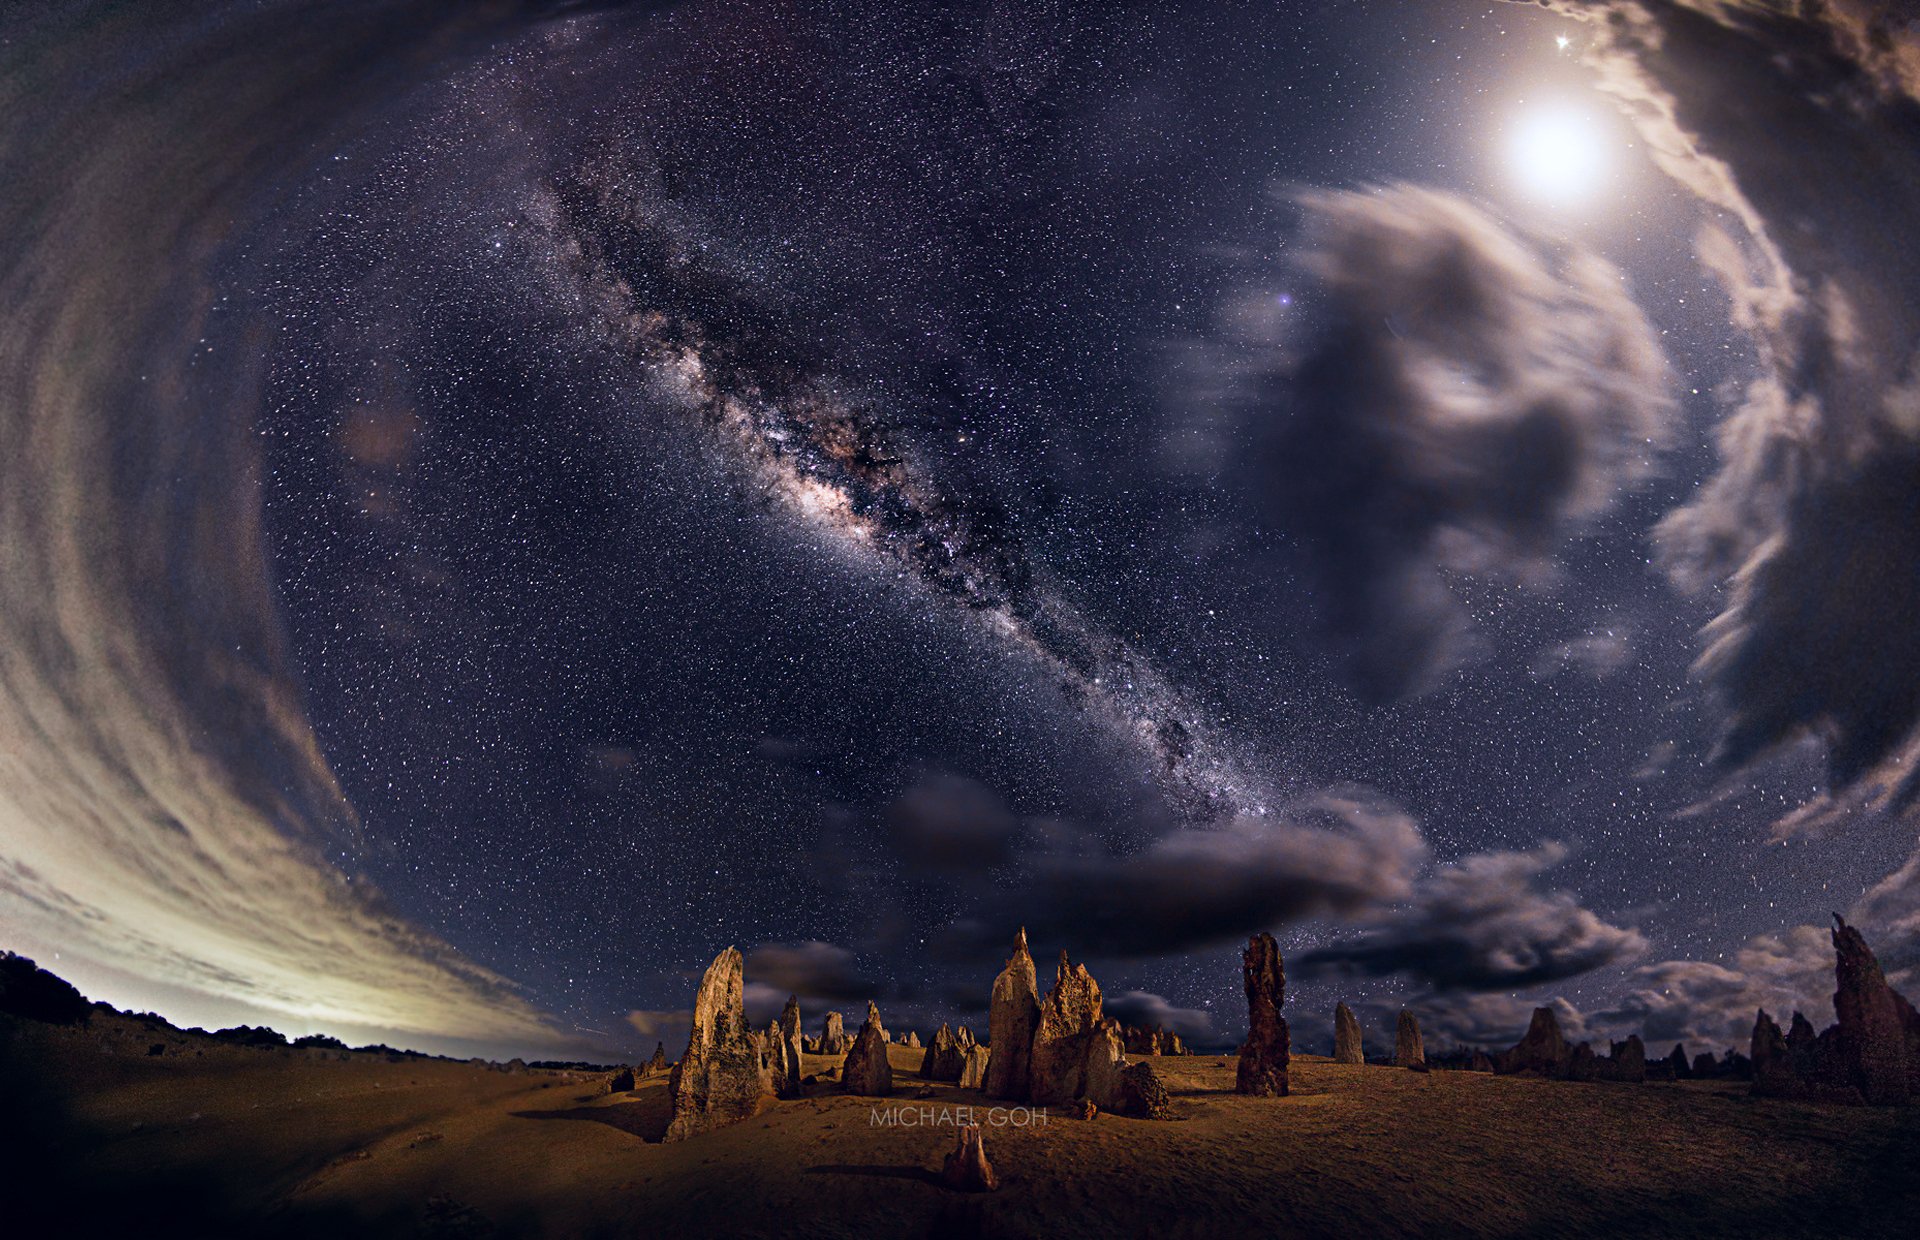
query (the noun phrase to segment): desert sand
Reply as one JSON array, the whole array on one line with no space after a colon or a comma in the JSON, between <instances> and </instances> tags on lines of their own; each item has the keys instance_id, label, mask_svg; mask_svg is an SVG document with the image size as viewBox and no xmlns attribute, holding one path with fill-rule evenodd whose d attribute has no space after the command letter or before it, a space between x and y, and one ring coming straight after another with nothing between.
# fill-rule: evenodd
<instances>
[{"instance_id":1,"label":"desert sand","mask_svg":"<svg viewBox=\"0 0 1920 1240\"><path fill-rule=\"evenodd\" d=\"M1230 1057L1153 1058L1174 1099L1171 1122L1053 1114L1021 1126L978 1093L918 1081L919 1049L891 1047L896 1093L886 1101L842 1096L825 1080L741 1124L675 1144L660 1143L669 1116L665 1076L645 1078L633 1093L607 1095L599 1073L531 1070L519 1074L465 1062L232 1047L174 1034L157 1057L133 1020L105 1016L84 1030L8 1021L4 1044L6 1124L28 1140L10 1162L10 1198L72 1234L544 1236L1399 1236L1911 1236L1920 1208L1920 1111L1827 1107L1751 1097L1736 1083L1620 1084L1549 1081L1294 1058L1289 1098L1237 1097ZM936 1176L964 1107L982 1127L1002 1189L977 1197L943 1187ZM834 1062L808 1055L810 1075Z\"/></svg>"}]
</instances>

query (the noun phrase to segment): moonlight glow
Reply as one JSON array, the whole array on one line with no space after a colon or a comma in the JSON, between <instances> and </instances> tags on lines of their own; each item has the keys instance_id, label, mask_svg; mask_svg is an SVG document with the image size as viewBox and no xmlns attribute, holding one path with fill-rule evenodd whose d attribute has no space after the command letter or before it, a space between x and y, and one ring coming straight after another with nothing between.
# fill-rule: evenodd
<instances>
[{"instance_id":1,"label":"moonlight glow","mask_svg":"<svg viewBox=\"0 0 1920 1240\"><path fill-rule=\"evenodd\" d=\"M1532 199L1567 206L1591 200L1604 184L1611 170L1610 142L1604 127L1593 114L1570 104L1529 105L1510 130L1506 152L1512 177L1522 192Z\"/></svg>"}]
</instances>

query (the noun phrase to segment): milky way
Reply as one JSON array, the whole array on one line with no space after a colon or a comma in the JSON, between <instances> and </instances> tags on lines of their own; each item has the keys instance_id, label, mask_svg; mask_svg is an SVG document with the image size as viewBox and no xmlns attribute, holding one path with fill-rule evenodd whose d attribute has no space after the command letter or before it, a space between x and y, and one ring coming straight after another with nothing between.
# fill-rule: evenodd
<instances>
[{"instance_id":1,"label":"milky way","mask_svg":"<svg viewBox=\"0 0 1920 1240\"><path fill-rule=\"evenodd\" d=\"M1891 968L1917 960L1912 823L1849 780L1898 787L1920 680L1900 618L1912 610L1914 29L1878 0L1790 8L1747 0L1070 5L438 3L129 5L77 0L0 7L0 944L46 956L100 997L174 1015L522 1054L581 1033L610 1055L673 1033L695 971L730 942L810 1007L873 996L901 1028L972 1017L1015 923L1088 957L1108 992L1225 1045L1241 1012L1235 939L1270 928L1286 939L1303 1048L1337 996L1372 1017L1418 1003L1439 1038L1510 1038L1538 1001L1618 1035L1639 1023L1719 1040L1758 1004L1819 1003L1816 921L1843 907L1884 939ZM1509 127L1553 100L1612 120L1611 179L1566 211L1515 197ZM1383 211L1414 261L1359 277L1400 250L1325 227Z\"/></svg>"},{"instance_id":2,"label":"milky way","mask_svg":"<svg viewBox=\"0 0 1920 1240\"><path fill-rule=\"evenodd\" d=\"M1042 661L1071 700L1145 749L1176 810L1194 819L1267 811L1270 785L1250 775L1174 686L1125 642L1089 623L1025 552L1009 515L993 504L958 495L918 464L880 403L820 372L747 297L648 215L651 203L630 198L626 179L586 176L561 185L538 216L554 220L561 264L598 315L605 337L640 364L667 395L698 416L760 488L791 513L910 575L939 596L974 613L998 638Z\"/></svg>"}]
</instances>

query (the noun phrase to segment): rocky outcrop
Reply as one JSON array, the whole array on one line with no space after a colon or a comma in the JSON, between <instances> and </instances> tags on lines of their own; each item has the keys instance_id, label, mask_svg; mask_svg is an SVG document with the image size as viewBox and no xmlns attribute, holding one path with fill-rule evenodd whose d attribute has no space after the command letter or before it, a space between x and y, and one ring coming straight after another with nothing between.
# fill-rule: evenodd
<instances>
[{"instance_id":1,"label":"rocky outcrop","mask_svg":"<svg viewBox=\"0 0 1920 1240\"><path fill-rule=\"evenodd\" d=\"M1879 963L1859 932L1836 914L1832 938L1836 956L1835 1025L1816 1035L1810 1022L1799 1011L1793 1014L1790 1031L1784 1034L1764 1009L1757 1013L1746 1062L1731 1050L1725 1063L1714 1066L1720 1075L1739 1076L1749 1070L1755 1095L1853 1104L1906 1105L1920 1098L1920 1020L1909 1001L1889 987ZM1694 1075L1702 1075L1702 1064L1696 1059Z\"/></svg>"},{"instance_id":2,"label":"rocky outcrop","mask_svg":"<svg viewBox=\"0 0 1920 1240\"><path fill-rule=\"evenodd\" d=\"M1127 1066L1121 1074L1120 1096L1117 1109L1120 1113L1146 1119L1164 1119L1169 1117L1171 1110L1170 1098L1152 1065L1144 1061Z\"/></svg>"},{"instance_id":3,"label":"rocky outcrop","mask_svg":"<svg viewBox=\"0 0 1920 1240\"><path fill-rule=\"evenodd\" d=\"M1189 1054L1189 1052L1178 1035L1159 1026L1143 1027L1122 1025L1121 1032L1123 1046L1128 1054L1169 1056Z\"/></svg>"},{"instance_id":4,"label":"rocky outcrop","mask_svg":"<svg viewBox=\"0 0 1920 1240\"><path fill-rule=\"evenodd\" d=\"M1554 1010L1548 1006L1534 1009L1528 1030L1519 1043L1496 1059L1496 1070L1503 1074L1528 1075L1555 1078L1565 1077L1570 1063L1572 1052L1560 1030Z\"/></svg>"},{"instance_id":5,"label":"rocky outcrop","mask_svg":"<svg viewBox=\"0 0 1920 1240\"><path fill-rule=\"evenodd\" d=\"M1120 1111L1124 1104L1124 1073L1128 1065L1117 1022L1109 1018L1103 1020L1087 1038L1084 1073L1080 1096L1092 1101L1105 1111Z\"/></svg>"},{"instance_id":6,"label":"rocky outcrop","mask_svg":"<svg viewBox=\"0 0 1920 1240\"><path fill-rule=\"evenodd\" d=\"M1753 1068L1753 1093L1762 1096L1789 1097L1798 1095L1803 1087L1794 1067L1785 1036L1777 1024L1764 1009L1759 1009L1751 1036L1749 1053Z\"/></svg>"},{"instance_id":7,"label":"rocky outcrop","mask_svg":"<svg viewBox=\"0 0 1920 1240\"><path fill-rule=\"evenodd\" d=\"M845 1032L842 1013L831 1011L825 1014L816 1053L831 1056L844 1056L849 1050L851 1043Z\"/></svg>"},{"instance_id":8,"label":"rocky outcrop","mask_svg":"<svg viewBox=\"0 0 1920 1240\"><path fill-rule=\"evenodd\" d=\"M1802 1013L1796 1010L1793 1014L1785 1041L1795 1074L1806 1080L1820 1079L1823 1059L1819 1039L1810 1022Z\"/></svg>"},{"instance_id":9,"label":"rocky outcrop","mask_svg":"<svg viewBox=\"0 0 1920 1240\"><path fill-rule=\"evenodd\" d=\"M1334 1019L1334 1058L1336 1062L1346 1064L1361 1064L1365 1062L1361 1029L1350 1008L1343 1001L1336 1004Z\"/></svg>"},{"instance_id":10,"label":"rocky outcrop","mask_svg":"<svg viewBox=\"0 0 1920 1240\"><path fill-rule=\"evenodd\" d=\"M1688 1079L1691 1075L1691 1062L1686 1052L1684 1044L1676 1043L1666 1060L1673 1079L1677 1081Z\"/></svg>"},{"instance_id":11,"label":"rocky outcrop","mask_svg":"<svg viewBox=\"0 0 1920 1240\"><path fill-rule=\"evenodd\" d=\"M1100 987L1083 965L1073 965L1063 950L1056 972L1056 979L1042 1003L1031 1046L1028 1099L1039 1104L1061 1104L1086 1095L1088 1065L1095 1050L1094 1034L1104 1033ZM1100 1046L1099 1055L1104 1057L1108 1048Z\"/></svg>"},{"instance_id":12,"label":"rocky outcrop","mask_svg":"<svg viewBox=\"0 0 1920 1240\"><path fill-rule=\"evenodd\" d=\"M968 1047L964 1053L963 1066L957 1083L962 1089L985 1089L990 1061L990 1048L977 1042Z\"/></svg>"},{"instance_id":13,"label":"rocky outcrop","mask_svg":"<svg viewBox=\"0 0 1920 1240\"><path fill-rule=\"evenodd\" d=\"M1565 1079L1576 1081L1593 1081L1597 1075L1597 1059L1590 1043L1583 1041L1573 1046L1569 1055L1565 1073Z\"/></svg>"},{"instance_id":14,"label":"rocky outcrop","mask_svg":"<svg viewBox=\"0 0 1920 1240\"><path fill-rule=\"evenodd\" d=\"M1629 1036L1624 1042L1610 1044L1610 1056L1600 1064L1600 1079L1631 1083L1644 1083L1647 1077L1647 1061L1644 1043L1637 1034Z\"/></svg>"},{"instance_id":15,"label":"rocky outcrop","mask_svg":"<svg viewBox=\"0 0 1920 1240\"><path fill-rule=\"evenodd\" d=\"M657 1043L655 1051L641 1071L643 1075L649 1076L668 1071L670 1066L664 1052L664 1043Z\"/></svg>"},{"instance_id":16,"label":"rocky outcrop","mask_svg":"<svg viewBox=\"0 0 1920 1240\"><path fill-rule=\"evenodd\" d=\"M772 1031L773 1047L772 1065L775 1090L783 1098L798 1098L802 1092L802 1042L800 1005L797 996L791 995Z\"/></svg>"},{"instance_id":17,"label":"rocky outcrop","mask_svg":"<svg viewBox=\"0 0 1920 1240\"><path fill-rule=\"evenodd\" d=\"M962 1025L955 1030L956 1042L963 1052L977 1044L977 1039L969 1027Z\"/></svg>"},{"instance_id":18,"label":"rocky outcrop","mask_svg":"<svg viewBox=\"0 0 1920 1240\"><path fill-rule=\"evenodd\" d=\"M1236 1076L1236 1093L1258 1096L1285 1096L1289 1091L1290 1033L1281 1012L1285 995L1284 965L1276 941L1266 932L1253 934L1243 954L1243 986L1249 1009L1249 1033L1239 1052Z\"/></svg>"},{"instance_id":19,"label":"rocky outcrop","mask_svg":"<svg viewBox=\"0 0 1920 1240\"><path fill-rule=\"evenodd\" d=\"M606 1083L606 1090L608 1094L630 1092L636 1087L636 1079L633 1070L629 1068L623 1067L609 1074Z\"/></svg>"},{"instance_id":20,"label":"rocky outcrop","mask_svg":"<svg viewBox=\"0 0 1920 1240\"><path fill-rule=\"evenodd\" d=\"M992 1191L998 1187L997 1177L985 1154L982 1131L977 1125L969 1124L959 1128L956 1149L947 1155L943 1163L942 1180L949 1187L968 1192Z\"/></svg>"},{"instance_id":21,"label":"rocky outcrop","mask_svg":"<svg viewBox=\"0 0 1920 1240\"><path fill-rule=\"evenodd\" d=\"M923 1056L919 1071L921 1077L928 1080L958 1082L964 1062L964 1052L949 1025L943 1022L931 1039Z\"/></svg>"},{"instance_id":22,"label":"rocky outcrop","mask_svg":"<svg viewBox=\"0 0 1920 1240\"><path fill-rule=\"evenodd\" d=\"M993 984L990 1003L989 1036L993 1053L987 1067L986 1094L997 1099L1024 1100L1028 1095L1032 1044L1040 1016L1036 971L1023 927L1017 935L1014 952Z\"/></svg>"},{"instance_id":23,"label":"rocky outcrop","mask_svg":"<svg viewBox=\"0 0 1920 1240\"><path fill-rule=\"evenodd\" d=\"M1877 960L1858 931L1836 915L1832 939L1836 954L1836 988L1833 1000L1837 1021L1838 1074L1870 1105L1904 1105L1920 1094L1920 1016L1906 999L1891 989Z\"/></svg>"},{"instance_id":24,"label":"rocky outcrop","mask_svg":"<svg viewBox=\"0 0 1920 1240\"><path fill-rule=\"evenodd\" d=\"M1417 1070L1426 1066L1423 1037L1416 1017L1411 1011L1403 1009L1399 1014L1397 1023L1394 1065Z\"/></svg>"},{"instance_id":25,"label":"rocky outcrop","mask_svg":"<svg viewBox=\"0 0 1920 1240\"><path fill-rule=\"evenodd\" d=\"M867 1016L846 1055L842 1071L843 1088L846 1093L861 1096L884 1097L892 1093L892 1073L887 1051L887 1041L876 1005L870 1001Z\"/></svg>"},{"instance_id":26,"label":"rocky outcrop","mask_svg":"<svg viewBox=\"0 0 1920 1240\"><path fill-rule=\"evenodd\" d=\"M911 1048L918 1048L922 1045L916 1031L909 1031L904 1041L904 1045Z\"/></svg>"},{"instance_id":27,"label":"rocky outcrop","mask_svg":"<svg viewBox=\"0 0 1920 1240\"><path fill-rule=\"evenodd\" d=\"M696 998L688 1049L671 1071L669 1086L672 1114L664 1140L677 1141L748 1118L757 1111L764 1083L754 1039L748 1028L743 1003L743 962L739 950L730 947L717 956L705 973Z\"/></svg>"}]
</instances>

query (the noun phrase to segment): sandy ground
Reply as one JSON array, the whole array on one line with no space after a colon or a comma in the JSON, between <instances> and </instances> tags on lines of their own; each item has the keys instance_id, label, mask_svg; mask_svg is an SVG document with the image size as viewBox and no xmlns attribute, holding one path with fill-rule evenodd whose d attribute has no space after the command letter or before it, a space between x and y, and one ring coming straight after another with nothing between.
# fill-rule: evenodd
<instances>
[{"instance_id":1,"label":"sandy ground","mask_svg":"<svg viewBox=\"0 0 1920 1240\"><path fill-rule=\"evenodd\" d=\"M145 1035L21 1026L0 1039L6 1127L29 1140L6 1163L5 1200L74 1234L365 1236L1288 1236L1914 1236L1920 1228L1920 1112L1853 1110L1749 1099L1740 1086L1575 1084L1295 1060L1293 1096L1270 1101L1233 1096L1231 1062L1213 1056L1154 1060L1175 1098L1169 1122L996 1112L981 1094L941 1085L919 1099L918 1050L895 1047L896 1094L885 1102L829 1094L769 1104L754 1120L680 1144L660 1144L668 1113L664 1076L627 1095L603 1095L599 1076L535 1071L520 1076L469 1064L220 1047L184 1041L148 1058ZM974 1197L944 1188L936 1174L961 1109L971 1107L1004 1184L1000 1192Z\"/></svg>"}]
</instances>

